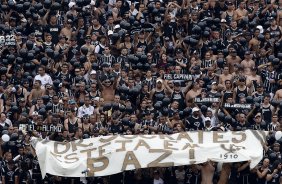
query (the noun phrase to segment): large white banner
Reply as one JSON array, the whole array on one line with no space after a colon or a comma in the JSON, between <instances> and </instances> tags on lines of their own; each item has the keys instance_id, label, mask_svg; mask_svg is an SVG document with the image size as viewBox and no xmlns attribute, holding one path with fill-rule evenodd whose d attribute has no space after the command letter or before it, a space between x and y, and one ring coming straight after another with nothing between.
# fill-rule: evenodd
<instances>
[{"instance_id":1,"label":"large white banner","mask_svg":"<svg viewBox=\"0 0 282 184\"><path fill-rule=\"evenodd\" d=\"M261 143L264 142L267 132L246 130L247 131L229 132L186 132L169 135L139 135L125 136L121 135L100 137L87 139L66 143L36 139L31 140L34 148L35 148L43 177L48 173L50 174L69 177L83 177L86 175L81 172L88 169L87 176L103 176L115 174L126 170L130 170L138 168L157 167L164 167L184 165L203 163L209 160L220 162L237 162L251 160L251 168L255 167L263 157L263 148Z\"/></svg>"}]
</instances>

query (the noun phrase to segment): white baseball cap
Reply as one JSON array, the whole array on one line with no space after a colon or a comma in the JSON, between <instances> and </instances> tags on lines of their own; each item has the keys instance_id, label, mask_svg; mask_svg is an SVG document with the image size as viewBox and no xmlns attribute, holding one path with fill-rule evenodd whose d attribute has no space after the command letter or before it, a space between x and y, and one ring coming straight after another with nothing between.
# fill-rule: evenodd
<instances>
[{"instance_id":1,"label":"white baseball cap","mask_svg":"<svg viewBox=\"0 0 282 184\"><path fill-rule=\"evenodd\" d=\"M114 34L113 33L112 29L111 31L110 29L107 34L110 35Z\"/></svg>"},{"instance_id":2,"label":"white baseball cap","mask_svg":"<svg viewBox=\"0 0 282 184\"><path fill-rule=\"evenodd\" d=\"M98 73L94 70L93 69L90 73L90 75Z\"/></svg>"},{"instance_id":3,"label":"white baseball cap","mask_svg":"<svg viewBox=\"0 0 282 184\"><path fill-rule=\"evenodd\" d=\"M221 23L226 23L227 22L226 19L221 19Z\"/></svg>"},{"instance_id":4,"label":"white baseball cap","mask_svg":"<svg viewBox=\"0 0 282 184\"><path fill-rule=\"evenodd\" d=\"M196 112L200 110L198 107L194 107L192 110L192 113Z\"/></svg>"},{"instance_id":5,"label":"white baseball cap","mask_svg":"<svg viewBox=\"0 0 282 184\"><path fill-rule=\"evenodd\" d=\"M119 29L120 27L120 25L118 24L114 26L114 29Z\"/></svg>"},{"instance_id":6,"label":"white baseball cap","mask_svg":"<svg viewBox=\"0 0 282 184\"><path fill-rule=\"evenodd\" d=\"M161 82L162 83L164 82L160 79L158 79L157 78L156 83Z\"/></svg>"},{"instance_id":7,"label":"white baseball cap","mask_svg":"<svg viewBox=\"0 0 282 184\"><path fill-rule=\"evenodd\" d=\"M75 2L71 2L68 4L69 8L71 8L77 4Z\"/></svg>"},{"instance_id":8,"label":"white baseball cap","mask_svg":"<svg viewBox=\"0 0 282 184\"><path fill-rule=\"evenodd\" d=\"M261 34L265 31L264 30L262 26L260 25L259 25L255 28L259 29Z\"/></svg>"},{"instance_id":9,"label":"white baseball cap","mask_svg":"<svg viewBox=\"0 0 282 184\"><path fill-rule=\"evenodd\" d=\"M206 117L205 119L205 123L207 121L211 121L210 117Z\"/></svg>"},{"instance_id":10,"label":"white baseball cap","mask_svg":"<svg viewBox=\"0 0 282 184\"><path fill-rule=\"evenodd\" d=\"M37 116L38 114L37 110L36 112L35 110L32 114L32 116Z\"/></svg>"}]
</instances>

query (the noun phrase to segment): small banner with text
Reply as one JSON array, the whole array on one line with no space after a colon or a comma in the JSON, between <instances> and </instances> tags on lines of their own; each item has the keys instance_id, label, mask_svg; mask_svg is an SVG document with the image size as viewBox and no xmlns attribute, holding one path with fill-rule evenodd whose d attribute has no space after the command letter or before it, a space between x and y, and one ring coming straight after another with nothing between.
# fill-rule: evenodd
<instances>
[{"instance_id":1,"label":"small banner with text","mask_svg":"<svg viewBox=\"0 0 282 184\"><path fill-rule=\"evenodd\" d=\"M209 160L217 162L230 162L251 161L250 167L253 168L258 164L263 157L263 149L262 144L265 140L268 132L261 131L245 130L247 131L227 132L205 132L201 131L193 132L185 132L168 135L117 135L78 140L73 142L59 142L32 138L32 144L35 149L41 169L43 179L47 173L54 175L69 177L91 177L111 175L129 170L152 167L166 167L195 164L203 163Z\"/></svg>"}]
</instances>

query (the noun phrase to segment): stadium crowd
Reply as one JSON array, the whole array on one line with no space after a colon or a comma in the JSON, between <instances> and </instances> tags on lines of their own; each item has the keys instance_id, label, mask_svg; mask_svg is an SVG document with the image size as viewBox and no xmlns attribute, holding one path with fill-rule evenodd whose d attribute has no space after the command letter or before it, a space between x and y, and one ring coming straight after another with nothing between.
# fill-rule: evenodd
<instances>
[{"instance_id":1,"label":"stadium crowd","mask_svg":"<svg viewBox=\"0 0 282 184\"><path fill-rule=\"evenodd\" d=\"M275 184L282 183L281 152L282 139L276 140L273 132L282 130L282 9L282 0L206 0L127 0L31 0L0 0L0 138L0 175L2 184L27 183L68 183L123 184L198 184L225 183L236 184ZM35 136L50 140L61 141L68 141L115 134L170 134L185 131L239 131L248 129L271 131L264 146L264 158L258 166L253 169L249 167L250 162L217 164L211 161L202 164L177 167L139 169L105 177L85 178L68 178L48 175L42 180L37 157L30 143L30 137Z\"/></svg>"}]
</instances>

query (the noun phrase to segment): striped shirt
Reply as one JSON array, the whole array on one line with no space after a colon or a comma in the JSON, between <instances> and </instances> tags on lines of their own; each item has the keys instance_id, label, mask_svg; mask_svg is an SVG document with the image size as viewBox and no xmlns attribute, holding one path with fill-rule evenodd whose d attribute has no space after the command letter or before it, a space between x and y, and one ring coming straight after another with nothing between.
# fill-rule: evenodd
<instances>
[{"instance_id":1,"label":"striped shirt","mask_svg":"<svg viewBox=\"0 0 282 184\"><path fill-rule=\"evenodd\" d=\"M143 80L142 84L146 84L148 86L148 90L151 91L156 85L156 80L157 79L153 78L149 80L147 79Z\"/></svg>"},{"instance_id":2,"label":"striped shirt","mask_svg":"<svg viewBox=\"0 0 282 184\"><path fill-rule=\"evenodd\" d=\"M125 65L126 64L128 64L128 57L126 56L122 56L122 55L118 57L117 56L116 62L121 64L121 68L126 68Z\"/></svg>"},{"instance_id":3,"label":"striped shirt","mask_svg":"<svg viewBox=\"0 0 282 184\"><path fill-rule=\"evenodd\" d=\"M103 55L104 56L101 56L98 63L100 64L98 65L102 65L103 63L107 63L112 67L113 64L116 63L116 58L115 57L111 55L107 56Z\"/></svg>"},{"instance_id":4,"label":"striped shirt","mask_svg":"<svg viewBox=\"0 0 282 184\"><path fill-rule=\"evenodd\" d=\"M215 61L213 60L203 60L201 64L201 67L204 68L212 67L215 63Z\"/></svg>"},{"instance_id":5,"label":"striped shirt","mask_svg":"<svg viewBox=\"0 0 282 184\"><path fill-rule=\"evenodd\" d=\"M63 105L59 103L60 104L55 104L57 105L53 104L52 107L52 108L51 112L54 113L59 113L62 109L63 111Z\"/></svg>"},{"instance_id":6,"label":"striped shirt","mask_svg":"<svg viewBox=\"0 0 282 184\"><path fill-rule=\"evenodd\" d=\"M275 125L272 121L271 123L267 125L267 131L277 131L277 130L279 127L279 123L275 123Z\"/></svg>"},{"instance_id":7,"label":"striped shirt","mask_svg":"<svg viewBox=\"0 0 282 184\"><path fill-rule=\"evenodd\" d=\"M63 11L59 11L57 15L57 24L63 26L65 21L65 12Z\"/></svg>"},{"instance_id":8,"label":"striped shirt","mask_svg":"<svg viewBox=\"0 0 282 184\"><path fill-rule=\"evenodd\" d=\"M261 74L262 76L263 82L264 88L265 86L265 91L268 93L272 93L276 92L274 91L276 87L276 83L270 83L271 78L272 79L276 81L277 81L279 74L275 71L270 72L270 71L263 70Z\"/></svg>"},{"instance_id":9,"label":"striped shirt","mask_svg":"<svg viewBox=\"0 0 282 184\"><path fill-rule=\"evenodd\" d=\"M159 132L163 132L163 133L168 130L170 129L168 125L167 124L167 123L162 124L164 123L160 123L159 125L158 123L158 128L157 128Z\"/></svg>"}]
</instances>

